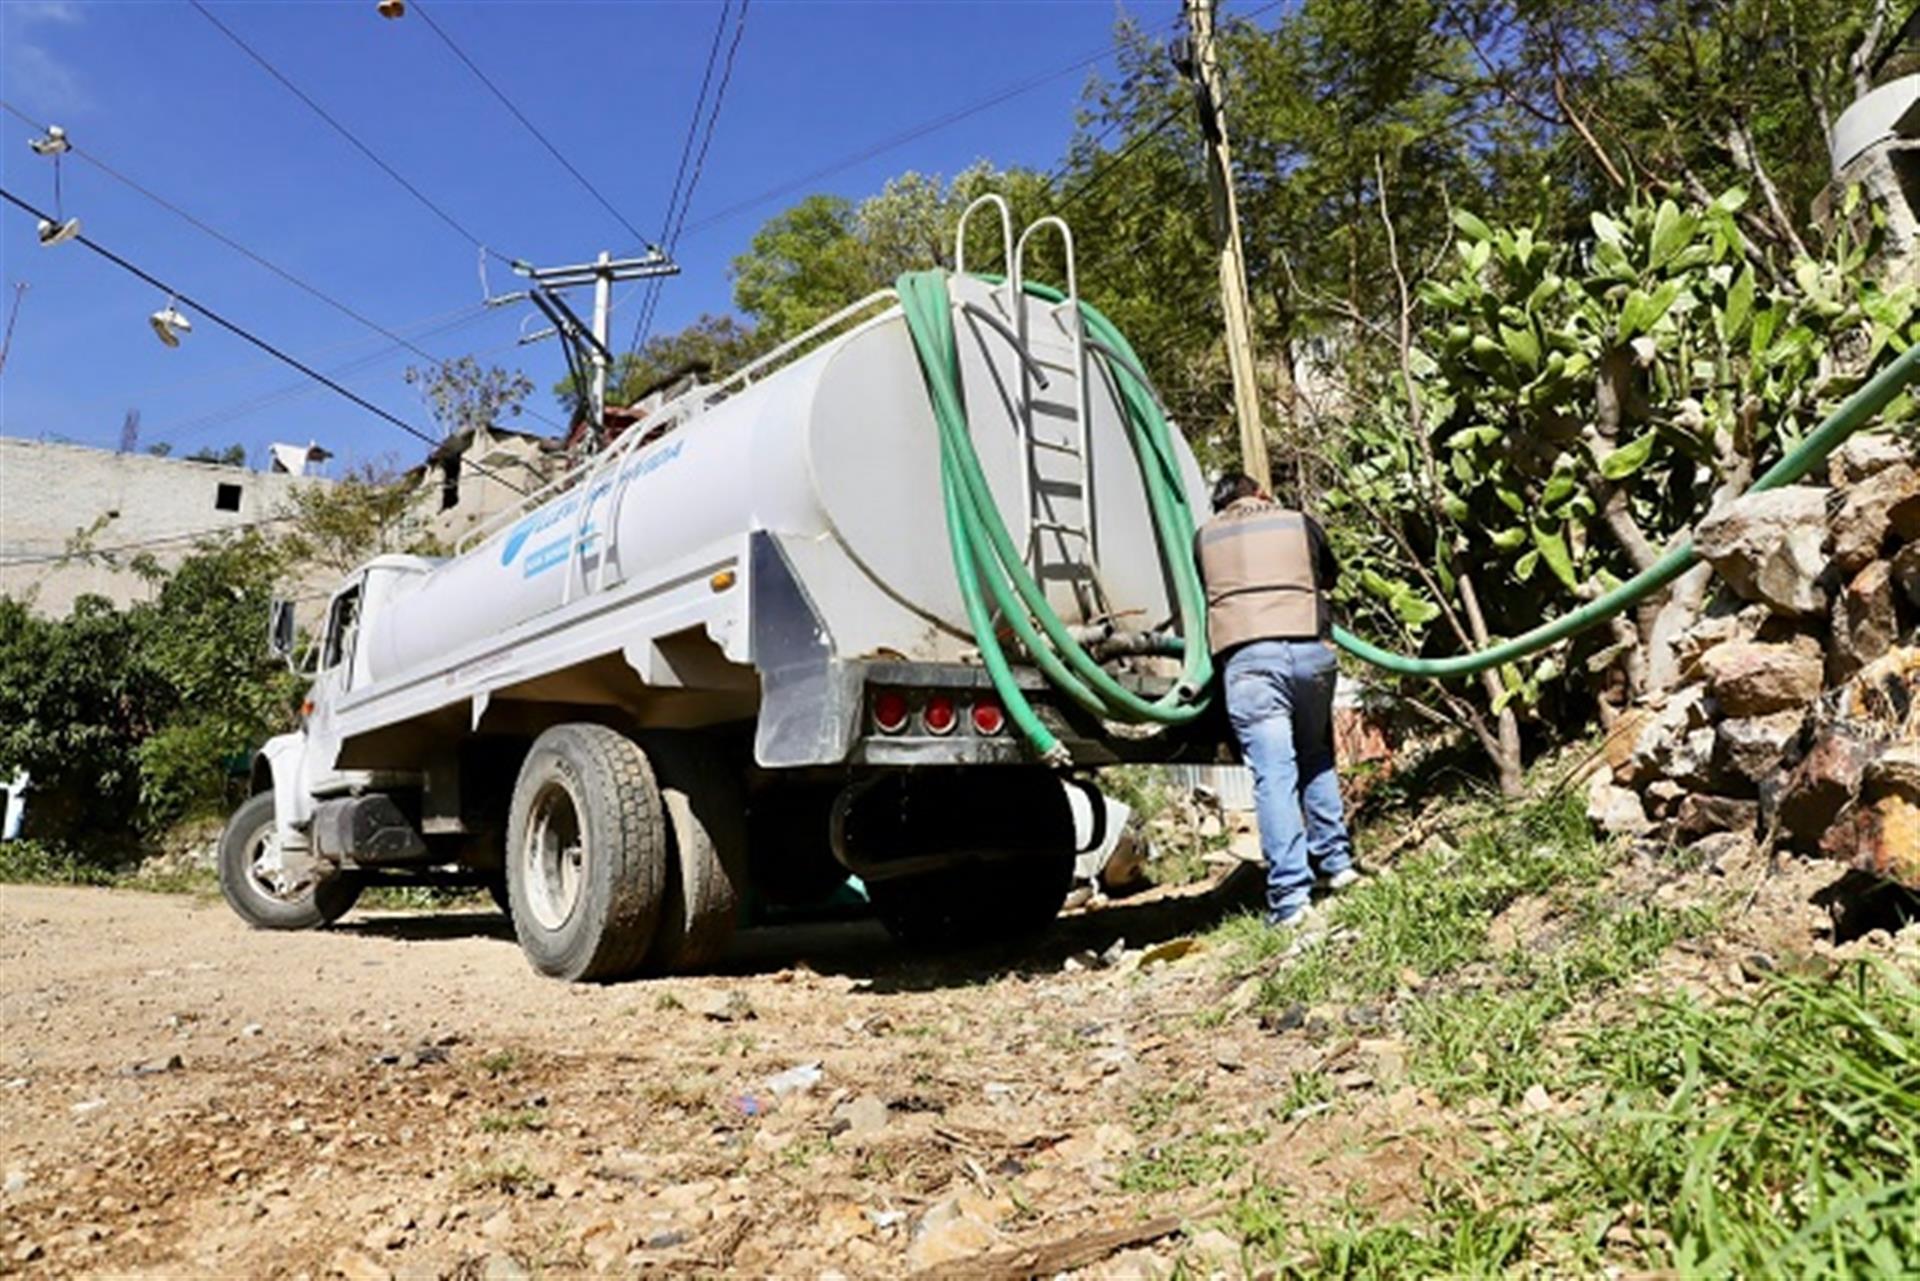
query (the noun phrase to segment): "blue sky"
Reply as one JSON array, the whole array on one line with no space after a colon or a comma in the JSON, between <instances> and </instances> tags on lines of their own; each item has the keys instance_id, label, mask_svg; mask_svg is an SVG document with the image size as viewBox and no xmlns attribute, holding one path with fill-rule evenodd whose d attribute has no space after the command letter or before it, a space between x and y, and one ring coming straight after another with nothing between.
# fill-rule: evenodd
<instances>
[{"instance_id":1,"label":"blue sky","mask_svg":"<svg viewBox=\"0 0 1920 1281\"><path fill-rule=\"evenodd\" d=\"M525 306L476 314L481 288L474 248L413 199L184 2L66 3L0 0L0 98L38 121L60 123L79 148L439 357L469 354L527 371L539 386L534 407L555 415L546 388L564 372L556 345L515 346L516 333L539 323ZM1178 17L1176 0L907 3L754 0L688 226L927 120L1098 51L1126 13L1158 27ZM203 321L177 351L157 343L145 320L168 299L75 244L41 248L28 215L0 207L0 263L10 307L15 281L30 283L0 385L0 433L113 445L128 408L142 411L141 445L170 440L179 452L240 442L258 453L269 440L320 440L342 458L414 461L418 443ZM527 133L417 17L382 20L372 0L208 3L213 13L464 226L505 255L551 264L633 249L632 238ZM434 19L637 227L657 234L718 13L713 2L427 2ZM414 424L431 429L425 409L400 375L412 357L71 155L63 163L65 212L81 216L87 235L311 363ZM661 332L730 305L729 263L766 218L813 190L863 196L906 169L949 174L976 160L1050 168L1065 152L1086 78L1111 64L1068 75L804 188L711 223L684 237L654 325ZM26 146L35 129L0 115L0 184L42 208L53 203L53 166ZM633 303L616 312L613 333L624 342L633 324ZM495 292L514 283L497 262L489 269Z\"/></svg>"}]
</instances>

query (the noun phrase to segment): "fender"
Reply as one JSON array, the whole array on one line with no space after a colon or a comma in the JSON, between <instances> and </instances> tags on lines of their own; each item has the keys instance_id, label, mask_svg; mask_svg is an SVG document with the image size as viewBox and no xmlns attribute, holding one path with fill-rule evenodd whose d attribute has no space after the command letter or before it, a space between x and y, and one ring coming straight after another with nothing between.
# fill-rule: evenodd
<instances>
[{"instance_id":1,"label":"fender","mask_svg":"<svg viewBox=\"0 0 1920 1281\"><path fill-rule=\"evenodd\" d=\"M267 781L275 798L276 831L282 850L305 850L308 846L307 830L312 816L312 800L304 783L303 768L306 748L305 735L296 732L274 736L265 743L256 756L253 769L255 791L268 790L259 784Z\"/></svg>"}]
</instances>

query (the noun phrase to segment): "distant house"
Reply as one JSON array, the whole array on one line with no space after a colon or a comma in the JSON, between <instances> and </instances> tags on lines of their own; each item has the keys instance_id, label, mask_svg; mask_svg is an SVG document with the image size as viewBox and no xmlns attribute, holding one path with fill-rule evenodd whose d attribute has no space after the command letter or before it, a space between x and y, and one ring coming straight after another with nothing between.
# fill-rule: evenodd
<instances>
[{"instance_id":1,"label":"distant house","mask_svg":"<svg viewBox=\"0 0 1920 1281\"><path fill-rule=\"evenodd\" d=\"M486 426L465 428L450 435L405 476L414 489L413 512L420 525L450 548L464 535L514 505L558 474L560 443L532 433Z\"/></svg>"},{"instance_id":2,"label":"distant house","mask_svg":"<svg viewBox=\"0 0 1920 1281\"><path fill-rule=\"evenodd\" d=\"M153 588L130 567L134 557L146 555L165 568L189 554L198 538L264 524L282 513L287 497L298 487L331 484L326 478L277 468L263 473L223 464L0 436L0 594L26 600L37 613L64 617L81 594L98 594L121 606L149 597ZM276 460L284 450L306 472L326 451L310 446L274 446Z\"/></svg>"}]
</instances>

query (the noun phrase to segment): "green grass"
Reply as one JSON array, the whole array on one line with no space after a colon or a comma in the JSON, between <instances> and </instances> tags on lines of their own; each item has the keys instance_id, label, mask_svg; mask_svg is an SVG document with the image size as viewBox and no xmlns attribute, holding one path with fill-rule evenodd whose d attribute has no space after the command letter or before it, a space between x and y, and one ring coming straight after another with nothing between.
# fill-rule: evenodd
<instances>
[{"instance_id":1,"label":"green grass","mask_svg":"<svg viewBox=\"0 0 1920 1281\"><path fill-rule=\"evenodd\" d=\"M1247 1150L1264 1139L1264 1131L1257 1129L1204 1131L1153 1144L1131 1157L1122 1169L1116 1182L1123 1191L1148 1194L1169 1192L1217 1184L1243 1169L1250 1158Z\"/></svg>"},{"instance_id":2,"label":"green grass","mask_svg":"<svg viewBox=\"0 0 1920 1281\"><path fill-rule=\"evenodd\" d=\"M1778 976L1751 999L1721 1002L1681 995L1616 999L1600 1023L1575 1016L1653 969L1676 942L1714 929L1715 908L1654 903L1607 879L1619 853L1591 837L1576 797L1481 810L1456 846L1426 849L1332 905L1327 942L1287 959L1289 940L1248 919L1224 923L1213 942L1235 972L1261 975L1261 1004L1376 1003L1407 1044L1409 1076L1450 1104L1484 1100L1495 1139L1428 1179L1414 1209L1382 1214L1355 1197L1331 1212L1297 1205L1284 1189L1253 1188L1231 1205L1224 1225L1281 1276L1383 1277L1661 1272L1683 1277L1910 1277L1920 1256L1920 976L1887 962L1861 962L1835 981ZM1220 1177L1220 1155L1161 1148L1154 1164L1128 1170L1141 1187ZM1538 900L1541 926L1503 953L1489 936L1491 920L1523 897ZM1283 1119L1332 1095L1330 1083L1304 1072L1290 1079L1273 1112ZM1535 1084L1561 1105L1541 1114L1516 1106Z\"/></svg>"}]
</instances>

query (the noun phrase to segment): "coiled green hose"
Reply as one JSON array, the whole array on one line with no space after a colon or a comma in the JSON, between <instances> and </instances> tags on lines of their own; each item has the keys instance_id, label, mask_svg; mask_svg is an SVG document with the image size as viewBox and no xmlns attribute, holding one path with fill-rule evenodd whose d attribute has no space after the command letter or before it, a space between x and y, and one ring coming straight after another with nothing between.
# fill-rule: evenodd
<instances>
[{"instance_id":1,"label":"coiled green hose","mask_svg":"<svg viewBox=\"0 0 1920 1281\"><path fill-rule=\"evenodd\" d=\"M946 272L903 274L896 284L939 426L946 524L966 612L985 665L1012 721L1045 760L1065 764L1067 754L1019 688L997 631L987 597L1044 675L1078 704L1107 721L1181 723L1200 715L1213 671L1206 639L1205 594L1192 551L1195 524L1171 443L1171 430L1151 390L1134 374L1140 363L1118 328L1092 305L1080 304L1089 337L1121 357L1107 362L1115 375L1165 560L1172 570L1180 620L1182 679L1170 693L1149 702L1117 683L1073 638L1048 603L1009 534L982 472L968 429ZM1690 539L1673 548L1646 570L1566 615L1482 651L1432 658L1393 653L1336 626L1333 640L1353 656L1395 674L1436 678L1470 675L1532 655L1616 616L1664 588L1700 561ZM1920 343L1914 344L1846 399L1833 413L1753 484L1748 493L1783 487L1801 479L1920 376ZM1025 291L1050 302L1062 301L1060 292L1028 282Z\"/></svg>"},{"instance_id":2,"label":"coiled green hose","mask_svg":"<svg viewBox=\"0 0 1920 1281\"><path fill-rule=\"evenodd\" d=\"M1174 689L1151 701L1120 684L1074 639L1027 568L1024 553L1010 535L982 471L968 426L946 272L934 271L902 274L896 285L931 400L941 442L943 500L950 545L967 615L985 666L1011 720L1045 760L1065 764L1066 749L1040 719L1013 675L987 599L1050 681L1077 704L1106 721L1177 724L1200 715L1213 672L1206 639L1206 598L1192 551L1195 524L1171 441L1171 430L1151 392L1131 371L1139 362L1118 328L1095 308L1080 304L1087 335L1121 357L1108 363L1115 374L1158 537L1173 578L1182 644L1182 676ZM1064 296L1044 286L1028 284L1025 292L1057 304Z\"/></svg>"}]
</instances>

